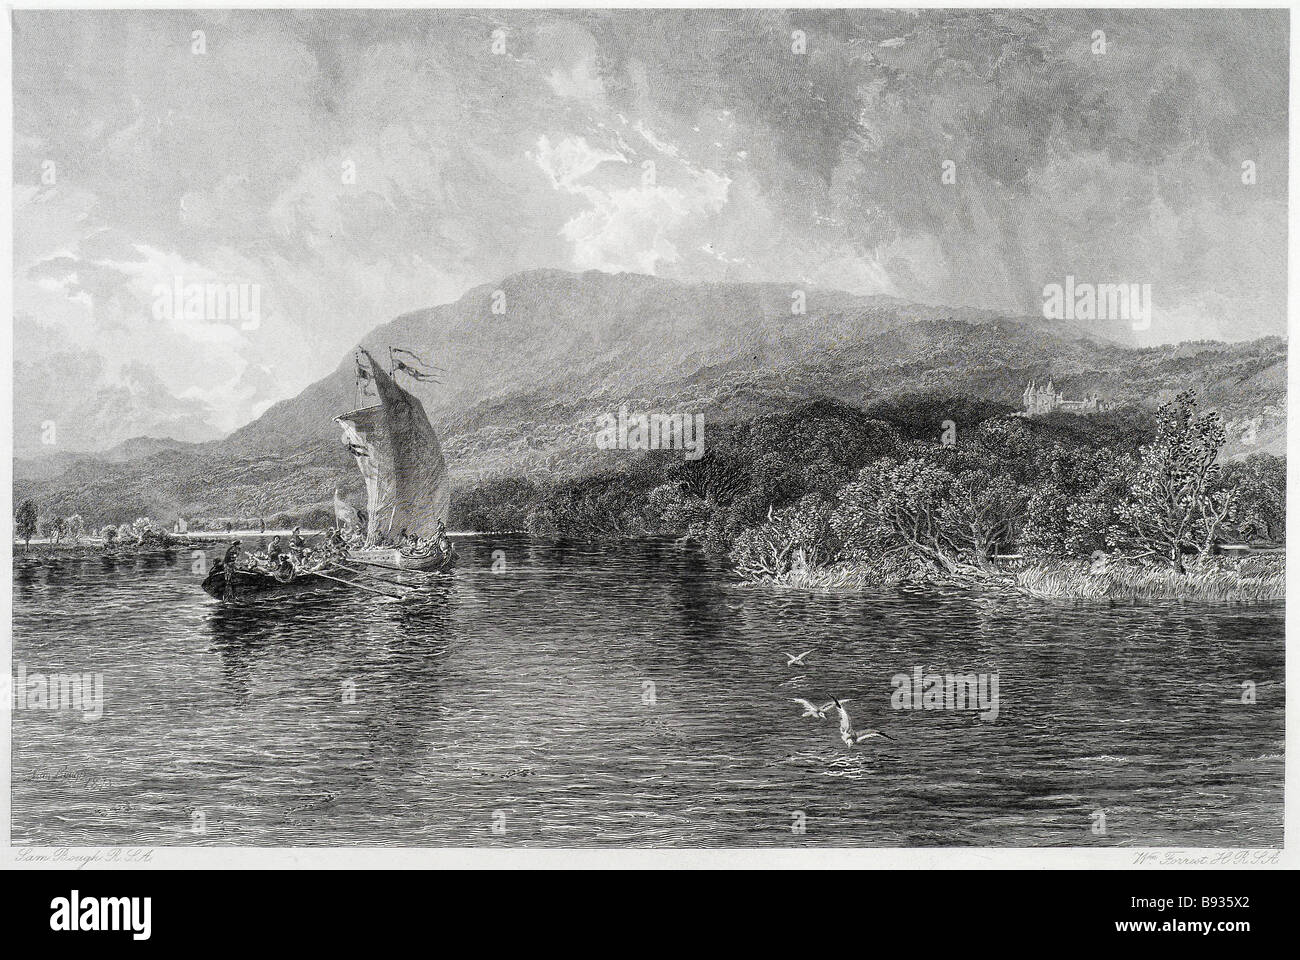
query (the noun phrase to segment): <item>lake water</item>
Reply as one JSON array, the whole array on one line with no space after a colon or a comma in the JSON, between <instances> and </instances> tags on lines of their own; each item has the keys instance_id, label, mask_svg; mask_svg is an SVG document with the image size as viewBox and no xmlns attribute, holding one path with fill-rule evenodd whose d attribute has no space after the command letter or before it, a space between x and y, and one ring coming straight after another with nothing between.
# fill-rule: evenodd
<instances>
[{"instance_id":1,"label":"lake water","mask_svg":"<svg viewBox=\"0 0 1300 960\"><path fill-rule=\"evenodd\" d=\"M351 591L239 607L218 605L201 592L187 552L130 559L71 559L54 566L14 568L14 665L32 673L103 673L103 716L88 722L75 712L23 709L14 712L12 835L16 845L171 845L723 846L1138 845L1264 847L1282 843L1284 632L1282 607L1059 606L1021 599L927 592L839 597L739 585L722 567L666 542L564 546L517 537L458 538L462 567L400 601ZM981 720L973 710L891 710L892 676L926 672L998 675L997 719ZM802 718L793 698L825 699L847 696L854 727L875 726L892 736L845 748L835 719ZM786 655L807 651L805 666L788 666Z\"/></svg>"}]
</instances>

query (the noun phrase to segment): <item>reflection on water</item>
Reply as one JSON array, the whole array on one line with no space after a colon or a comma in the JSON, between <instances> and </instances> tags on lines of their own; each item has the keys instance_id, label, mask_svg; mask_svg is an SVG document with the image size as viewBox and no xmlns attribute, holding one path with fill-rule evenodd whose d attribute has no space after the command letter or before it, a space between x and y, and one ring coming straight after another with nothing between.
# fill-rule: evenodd
<instances>
[{"instance_id":1,"label":"reflection on water","mask_svg":"<svg viewBox=\"0 0 1300 960\"><path fill-rule=\"evenodd\" d=\"M17 844L766 845L1116 845L1277 846L1282 841L1283 613L1281 607L1071 607L1008 598L926 593L835 596L770 591L737 584L719 567L670 543L556 545L520 537L460 539L463 566L398 601L350 591L224 607L204 596L185 553L121 559L89 557L15 570L15 662L30 671L105 674L103 719L32 709L15 712L12 833ZM892 676L922 672L997 674L1001 701L996 722L980 721L971 710L891 710ZM801 717L795 698L820 701L847 696L854 727L880 727L895 739L843 746L834 709L825 720ZM492 551L505 550L506 569L491 572ZM802 665L787 666L787 655L812 650Z\"/></svg>"}]
</instances>

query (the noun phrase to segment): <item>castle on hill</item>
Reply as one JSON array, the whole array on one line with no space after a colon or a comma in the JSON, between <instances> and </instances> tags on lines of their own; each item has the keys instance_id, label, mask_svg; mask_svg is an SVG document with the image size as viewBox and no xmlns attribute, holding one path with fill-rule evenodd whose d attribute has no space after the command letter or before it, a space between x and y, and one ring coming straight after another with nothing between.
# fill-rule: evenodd
<instances>
[{"instance_id":1,"label":"castle on hill","mask_svg":"<svg viewBox=\"0 0 1300 960\"><path fill-rule=\"evenodd\" d=\"M1080 414L1090 414L1099 412L1105 409L1104 403L1094 394L1083 400L1068 400L1060 393L1055 390L1053 383L1049 380L1045 386L1039 386L1032 379L1023 394L1024 410L1022 416L1030 417L1046 415L1057 411Z\"/></svg>"}]
</instances>

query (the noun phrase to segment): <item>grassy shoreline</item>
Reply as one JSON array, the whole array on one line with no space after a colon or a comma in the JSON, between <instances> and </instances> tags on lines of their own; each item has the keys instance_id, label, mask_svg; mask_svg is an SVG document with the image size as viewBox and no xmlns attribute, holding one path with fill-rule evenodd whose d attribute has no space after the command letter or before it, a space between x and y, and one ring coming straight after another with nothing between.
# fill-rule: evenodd
<instances>
[{"instance_id":1,"label":"grassy shoreline","mask_svg":"<svg viewBox=\"0 0 1300 960\"><path fill-rule=\"evenodd\" d=\"M1277 553L1236 559L1208 558L1188 565L1186 574L1178 575L1167 564L1130 561L1113 561L1095 570L1089 561L1050 561L981 576L949 576L933 573L918 577L881 572L870 564L844 561L751 582L792 589L838 592L852 592L908 586L964 587L976 591L1010 592L1042 601L1108 602L1135 603L1154 601L1217 603L1272 603L1285 601L1285 557Z\"/></svg>"},{"instance_id":2,"label":"grassy shoreline","mask_svg":"<svg viewBox=\"0 0 1300 960\"><path fill-rule=\"evenodd\" d=\"M1215 603L1271 603L1285 600L1285 558L1279 555L1230 559L1209 559L1188 566L1187 573L1179 575L1167 564L1111 563L1099 572L1091 572L1088 562L1068 562L1032 567L1016 573L1016 588L1028 596L1044 600L1135 602L1168 600Z\"/></svg>"}]
</instances>

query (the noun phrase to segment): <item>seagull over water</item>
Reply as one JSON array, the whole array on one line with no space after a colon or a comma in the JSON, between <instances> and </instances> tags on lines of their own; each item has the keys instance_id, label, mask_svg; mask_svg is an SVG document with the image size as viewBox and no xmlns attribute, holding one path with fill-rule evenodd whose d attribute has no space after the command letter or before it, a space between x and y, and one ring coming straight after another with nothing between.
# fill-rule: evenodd
<instances>
[{"instance_id":1,"label":"seagull over water","mask_svg":"<svg viewBox=\"0 0 1300 960\"><path fill-rule=\"evenodd\" d=\"M839 718L840 738L846 746L851 747L856 743L874 737L879 737L892 740L893 738L875 729L853 730L850 716L843 704L850 701L832 698L832 704L828 704L827 708L834 706L839 712Z\"/></svg>"},{"instance_id":2,"label":"seagull over water","mask_svg":"<svg viewBox=\"0 0 1300 960\"><path fill-rule=\"evenodd\" d=\"M799 665L804 666L804 660L812 651L808 650L803 653L796 656L786 653L787 659L787 666Z\"/></svg>"},{"instance_id":3,"label":"seagull over water","mask_svg":"<svg viewBox=\"0 0 1300 960\"><path fill-rule=\"evenodd\" d=\"M826 719L826 711L835 706L835 702L829 702L819 706L803 698L793 698L791 701L802 705L804 712L800 715L804 717L811 716L821 719Z\"/></svg>"}]
</instances>

